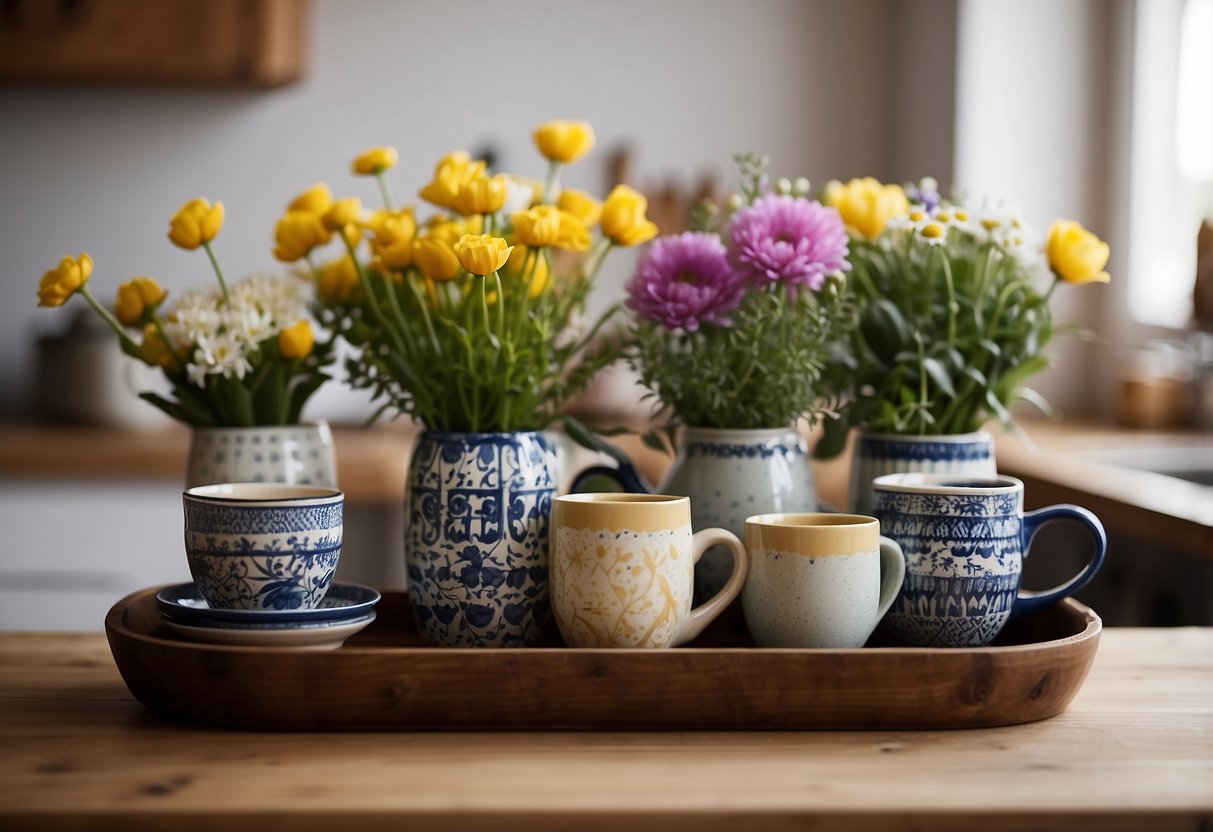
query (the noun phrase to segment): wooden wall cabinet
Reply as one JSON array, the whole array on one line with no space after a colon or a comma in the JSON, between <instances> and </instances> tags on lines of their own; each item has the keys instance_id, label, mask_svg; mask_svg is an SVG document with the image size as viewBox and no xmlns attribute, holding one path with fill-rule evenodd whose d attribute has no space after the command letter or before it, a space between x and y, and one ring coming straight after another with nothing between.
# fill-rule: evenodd
<instances>
[{"instance_id":1,"label":"wooden wall cabinet","mask_svg":"<svg viewBox=\"0 0 1213 832\"><path fill-rule=\"evenodd\" d=\"M305 68L308 0L0 0L0 81L45 81L95 83L131 83L271 87L299 80Z\"/></svg>"}]
</instances>

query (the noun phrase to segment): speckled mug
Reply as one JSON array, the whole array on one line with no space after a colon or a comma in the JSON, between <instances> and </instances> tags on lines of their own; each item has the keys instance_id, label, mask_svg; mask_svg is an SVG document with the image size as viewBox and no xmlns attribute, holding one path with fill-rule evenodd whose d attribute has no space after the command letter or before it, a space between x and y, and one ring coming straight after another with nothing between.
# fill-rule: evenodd
<instances>
[{"instance_id":1,"label":"speckled mug","mask_svg":"<svg viewBox=\"0 0 1213 832\"><path fill-rule=\"evenodd\" d=\"M738 595L746 578L748 558L739 537L724 529L712 528L692 533L690 498L647 494L590 493L557 497L554 503L550 582L553 613L565 642L571 647L664 648L685 644L699 635ZM733 553L733 572L722 589L706 602L692 609L692 593L695 564L711 545L726 545Z\"/></svg>"},{"instance_id":2,"label":"speckled mug","mask_svg":"<svg viewBox=\"0 0 1213 832\"><path fill-rule=\"evenodd\" d=\"M905 575L905 563L899 544L880 534L879 522L870 516L828 513L779 513L750 516L746 522L746 547L750 558L749 572L742 594L743 612L752 637L760 647L856 648L864 645L897 596Z\"/></svg>"}]
</instances>

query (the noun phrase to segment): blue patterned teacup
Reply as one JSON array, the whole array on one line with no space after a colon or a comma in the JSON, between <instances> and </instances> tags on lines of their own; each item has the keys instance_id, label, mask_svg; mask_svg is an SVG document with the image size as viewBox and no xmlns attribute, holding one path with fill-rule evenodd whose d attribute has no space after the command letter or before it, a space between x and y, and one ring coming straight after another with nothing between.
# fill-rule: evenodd
<instances>
[{"instance_id":1,"label":"blue patterned teacup","mask_svg":"<svg viewBox=\"0 0 1213 832\"><path fill-rule=\"evenodd\" d=\"M333 579L342 546L344 493L330 488L274 484L235 483L198 486L183 492L186 555L196 587L211 607L242 609L313 609L321 603Z\"/></svg>"},{"instance_id":2,"label":"blue patterned teacup","mask_svg":"<svg viewBox=\"0 0 1213 832\"><path fill-rule=\"evenodd\" d=\"M884 620L893 634L908 645L968 647L988 645L1011 618L1034 613L1080 590L1095 577L1106 555L1106 535L1100 522L1091 512L1077 506L1059 505L1023 513L1023 482L1010 476L970 477L954 474L886 474L874 480L875 510L882 532L900 544L906 559L906 573L901 592ZM1076 520L1090 531L1095 543L1094 554L1084 569L1068 582L1046 592L1034 593L1020 591L1022 564L1035 533L1046 523L1058 519Z\"/></svg>"}]
</instances>

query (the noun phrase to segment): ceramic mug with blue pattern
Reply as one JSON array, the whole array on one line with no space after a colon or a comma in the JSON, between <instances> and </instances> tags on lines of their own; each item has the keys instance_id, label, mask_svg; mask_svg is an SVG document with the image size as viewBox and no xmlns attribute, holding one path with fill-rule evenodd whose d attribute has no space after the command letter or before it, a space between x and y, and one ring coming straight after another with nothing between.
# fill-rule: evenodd
<instances>
[{"instance_id":1,"label":"ceramic mug with blue pattern","mask_svg":"<svg viewBox=\"0 0 1213 832\"><path fill-rule=\"evenodd\" d=\"M229 483L195 487L184 491L185 541L188 564L197 588L211 607L231 609L314 609L321 603L334 577L342 545L344 493L324 487L250 483Z\"/></svg>"},{"instance_id":2,"label":"ceramic mug with blue pattern","mask_svg":"<svg viewBox=\"0 0 1213 832\"><path fill-rule=\"evenodd\" d=\"M882 532L901 545L906 561L906 573L901 591L884 619L889 629L902 641L913 646L975 647L990 643L1010 619L1035 613L1083 589L1098 573L1106 554L1106 536L1100 521L1088 510L1072 505L1060 505L1023 512L1024 483L1009 476L975 477L953 474L901 473L874 479L875 510ZM1038 529L1054 520L1072 520L1089 530L1095 546L1089 563L1069 581L1046 592L1026 592L1020 589L1023 561Z\"/></svg>"}]
</instances>

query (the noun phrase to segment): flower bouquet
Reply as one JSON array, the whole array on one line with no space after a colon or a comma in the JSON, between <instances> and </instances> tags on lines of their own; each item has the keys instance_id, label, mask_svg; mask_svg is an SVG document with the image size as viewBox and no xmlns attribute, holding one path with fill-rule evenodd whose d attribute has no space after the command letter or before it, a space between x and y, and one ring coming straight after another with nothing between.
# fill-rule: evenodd
<instances>
[{"instance_id":1,"label":"flower bouquet","mask_svg":"<svg viewBox=\"0 0 1213 832\"><path fill-rule=\"evenodd\" d=\"M839 212L807 197L808 180L779 180L773 193L767 191L766 158L738 155L744 185L728 202L725 212L707 202L696 211L697 230L656 240L627 285L627 306L634 314L632 365L657 405L655 416L671 432L678 427L737 429L787 428L803 418L813 422L830 394L821 376L831 343L847 330L846 280L848 240Z\"/></svg>"},{"instance_id":2,"label":"flower bouquet","mask_svg":"<svg viewBox=\"0 0 1213 832\"><path fill-rule=\"evenodd\" d=\"M1022 398L1047 409L1047 403L1023 382L1049 365L1042 351L1055 332L1048 301L1059 283L1107 282L1108 246L1075 222L1059 220L1052 225L1043 250L1039 238L1014 211L969 207L943 199L930 178L906 189L868 179L828 183L823 199L840 210L851 234L852 285L859 310L859 323L845 348L834 353L833 377L846 384L850 402L843 419L830 422L818 453L829 456L841 449L847 427L858 424L879 433L926 435L976 432L991 416L1011 426L1010 406Z\"/></svg>"},{"instance_id":3,"label":"flower bouquet","mask_svg":"<svg viewBox=\"0 0 1213 832\"><path fill-rule=\"evenodd\" d=\"M1107 282L1108 246L1073 221L1055 221L1045 243L1012 211L944 200L930 178L905 189L870 179L828 183L823 200L838 208L850 231L851 281L860 319L848 342L834 353L828 374L845 390L848 404L841 419L828 421L817 454L827 458L842 450L850 426L863 428L852 463L851 509L869 513L871 477L884 473L925 470L982 476L995 473L992 439L981 428L991 417L1013 427L1010 407L1022 399L1048 410L1047 402L1024 383L1049 365L1042 351L1056 332L1048 302L1059 283Z\"/></svg>"},{"instance_id":4,"label":"flower bouquet","mask_svg":"<svg viewBox=\"0 0 1213 832\"><path fill-rule=\"evenodd\" d=\"M168 238L183 249L206 251L218 282L212 288L187 290L175 304L166 306L167 292L152 277L138 276L118 287L113 312L100 303L88 287L94 263L88 253L65 257L42 277L38 290L39 306L60 307L79 293L113 329L125 353L162 370L171 387L170 398L148 391L139 395L175 419L197 428L227 428L297 424L305 402L329 376L324 371L331 357L332 342L316 342L310 316L308 287L296 278L255 275L228 286L211 245L224 223L224 205L194 198L172 217Z\"/></svg>"},{"instance_id":5,"label":"flower bouquet","mask_svg":"<svg viewBox=\"0 0 1213 832\"><path fill-rule=\"evenodd\" d=\"M555 488L553 452L541 430L557 419L566 400L618 354L610 345L597 346L596 339L610 312L586 328L576 325L601 264L612 247L639 245L657 234L641 194L620 185L602 202L583 192L560 188L560 169L584 156L595 143L589 124L559 121L539 126L534 144L550 164L544 181L487 170L487 164L459 151L443 157L418 195L436 209L427 216L395 202L386 174L398 160L393 148L374 148L353 160L353 173L377 177L384 205L368 215L356 199L334 199L321 185L295 199L276 229L279 258L314 263L322 321L358 349L346 366L352 386L371 391L380 410L409 415L425 428L413 449L408 476L406 558L411 604L420 629L435 644L505 646L533 643L546 619L548 528ZM331 236L345 250L339 258L318 263L312 253Z\"/></svg>"}]
</instances>

